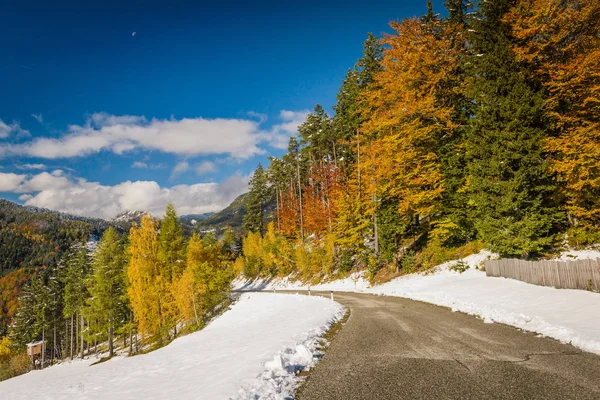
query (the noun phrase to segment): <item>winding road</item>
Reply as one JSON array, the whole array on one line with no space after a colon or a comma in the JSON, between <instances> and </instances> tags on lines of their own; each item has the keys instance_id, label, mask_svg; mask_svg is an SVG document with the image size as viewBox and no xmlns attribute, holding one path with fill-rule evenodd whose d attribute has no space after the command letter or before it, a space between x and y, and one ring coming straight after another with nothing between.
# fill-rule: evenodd
<instances>
[{"instance_id":1,"label":"winding road","mask_svg":"<svg viewBox=\"0 0 600 400\"><path fill-rule=\"evenodd\" d=\"M323 358L312 371L298 393L300 400L370 399L600 399L600 356L583 352L573 347L501 324L487 324L477 318L441 307L401 298L349 293L335 293L335 300L347 306L351 313L349 319L335 337Z\"/></svg>"}]
</instances>

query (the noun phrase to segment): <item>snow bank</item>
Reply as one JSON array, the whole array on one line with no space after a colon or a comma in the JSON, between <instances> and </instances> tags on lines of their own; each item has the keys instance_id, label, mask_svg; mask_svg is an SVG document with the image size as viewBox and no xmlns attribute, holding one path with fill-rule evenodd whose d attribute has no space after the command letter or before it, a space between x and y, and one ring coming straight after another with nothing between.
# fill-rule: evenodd
<instances>
[{"instance_id":1,"label":"snow bank","mask_svg":"<svg viewBox=\"0 0 600 400\"><path fill-rule=\"evenodd\" d=\"M588 249L586 250L572 250L566 251L560 254L560 256L556 258L561 261L565 261L581 259L600 259L600 251L593 249Z\"/></svg>"},{"instance_id":2,"label":"snow bank","mask_svg":"<svg viewBox=\"0 0 600 400\"><path fill-rule=\"evenodd\" d=\"M311 290L353 291L373 294L403 297L449 307L454 311L459 311L478 316L486 322L494 322L503 323L554 338L564 343L568 343L587 351L600 354L600 294L578 290L558 289L533 285L511 279L486 277L486 273L479 269L485 259L498 257L489 251L484 251L461 260L470 267L462 274L451 269L458 261L453 261L443 264L428 272L400 277L384 284L372 287L361 276L312 286ZM237 282L238 287L269 289L307 290L307 285L283 280L274 280L267 282ZM590 258L600 258L600 252L593 250L565 252L558 258L568 260ZM357 287L352 287L358 278Z\"/></svg>"},{"instance_id":3,"label":"snow bank","mask_svg":"<svg viewBox=\"0 0 600 400\"><path fill-rule=\"evenodd\" d=\"M368 290L370 286L369 280L365 279L362 272L352 274L348 277L343 279L320 283L316 285L312 285L292 279L290 277L270 279L260 279L251 280L240 278L236 279L233 283L234 290L301 290L306 291L309 289L316 291L329 291L364 292Z\"/></svg>"},{"instance_id":4,"label":"snow bank","mask_svg":"<svg viewBox=\"0 0 600 400\"><path fill-rule=\"evenodd\" d=\"M127 358L117 357L98 365L90 366L94 359L72 362L29 373L0 383L0 399L162 399L166 398L199 399L256 398L282 399L292 395L297 383L296 370L313 366L320 338L329 326L343 315L343 307L324 298L284 294L251 293L242 295L233 307L203 330L180 338L163 348L147 354Z\"/></svg>"},{"instance_id":5,"label":"snow bank","mask_svg":"<svg viewBox=\"0 0 600 400\"><path fill-rule=\"evenodd\" d=\"M440 266L436 272L430 275L414 274L398 278L385 284L369 289L369 293L404 297L449 307L454 311L459 311L479 316L486 322L499 322L554 338L564 343L570 343L584 350L600 354L600 294L578 290L558 289L534 285L511 279L487 277L484 272L475 268L484 259L492 255L485 252L463 259L471 268L461 274L450 269L452 262Z\"/></svg>"}]
</instances>

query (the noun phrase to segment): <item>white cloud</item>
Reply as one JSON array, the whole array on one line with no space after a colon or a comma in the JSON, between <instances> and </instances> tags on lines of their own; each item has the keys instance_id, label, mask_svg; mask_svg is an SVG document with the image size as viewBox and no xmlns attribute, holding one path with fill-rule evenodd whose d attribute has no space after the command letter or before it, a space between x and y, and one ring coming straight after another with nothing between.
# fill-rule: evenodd
<instances>
[{"instance_id":1,"label":"white cloud","mask_svg":"<svg viewBox=\"0 0 600 400\"><path fill-rule=\"evenodd\" d=\"M0 173L0 192L11 192L16 190L22 183L26 177L26 175L17 174L11 173Z\"/></svg>"},{"instance_id":2,"label":"white cloud","mask_svg":"<svg viewBox=\"0 0 600 400\"><path fill-rule=\"evenodd\" d=\"M148 169L153 169L151 170L159 169L163 169L167 167L168 166L164 163L160 163L154 164L153 163L149 164L145 162L137 161L135 161L131 166L131 168Z\"/></svg>"},{"instance_id":3,"label":"white cloud","mask_svg":"<svg viewBox=\"0 0 600 400\"><path fill-rule=\"evenodd\" d=\"M34 114L36 113L30 115L35 119L41 124L43 124L43 117L41 113L39 114Z\"/></svg>"},{"instance_id":4,"label":"white cloud","mask_svg":"<svg viewBox=\"0 0 600 400\"><path fill-rule=\"evenodd\" d=\"M9 125L0 120L0 138L8 138L10 135L15 134L18 136L30 136L30 132L26 130L21 128L19 123L15 122Z\"/></svg>"},{"instance_id":5,"label":"white cloud","mask_svg":"<svg viewBox=\"0 0 600 400\"><path fill-rule=\"evenodd\" d=\"M180 174L185 172L189 170L190 166L188 162L187 161L184 161L177 163L175 167L174 167L171 175L171 179Z\"/></svg>"},{"instance_id":6,"label":"white cloud","mask_svg":"<svg viewBox=\"0 0 600 400\"><path fill-rule=\"evenodd\" d=\"M259 120L259 123L263 123L267 121L268 118L266 114L264 114L252 111L250 111L246 113L249 117L255 118Z\"/></svg>"},{"instance_id":7,"label":"white cloud","mask_svg":"<svg viewBox=\"0 0 600 400\"><path fill-rule=\"evenodd\" d=\"M217 169L215 163L210 161L203 161L195 166L195 171L197 175L202 175L217 171Z\"/></svg>"},{"instance_id":8,"label":"white cloud","mask_svg":"<svg viewBox=\"0 0 600 400\"><path fill-rule=\"evenodd\" d=\"M0 138L6 138L10 135L11 129L11 127L6 124L1 120L0 121Z\"/></svg>"},{"instance_id":9,"label":"white cloud","mask_svg":"<svg viewBox=\"0 0 600 400\"><path fill-rule=\"evenodd\" d=\"M279 116L282 122L273 126L269 134L269 138L271 146L276 148L283 149L287 148L290 136L295 135L297 132L298 126L303 123L310 112L309 110L296 111L282 110Z\"/></svg>"},{"instance_id":10,"label":"white cloud","mask_svg":"<svg viewBox=\"0 0 600 400\"><path fill-rule=\"evenodd\" d=\"M52 209L74 214L95 217L110 218L126 210L140 210L149 212L155 215L162 215L168 202L172 201L180 215L220 211L239 195L247 191L248 178L235 175L220 183L202 183L190 185L177 185L169 188L163 187L153 181L128 181L112 186L107 186L81 179L73 179L43 172L33 176L0 173L0 192L24 193L19 198L29 205Z\"/></svg>"},{"instance_id":11,"label":"white cloud","mask_svg":"<svg viewBox=\"0 0 600 400\"><path fill-rule=\"evenodd\" d=\"M153 119L149 121L140 116L115 116L99 112L89 117L85 125L73 125L68 128L68 132L59 138L38 138L26 143L7 145L0 148L0 155L24 155L49 159L82 156L106 150L119 154L136 149L158 150L168 153L183 155L226 154L236 158L245 159L264 152L257 146L264 138L256 121L237 119L217 119L187 118L179 120L165 120Z\"/></svg>"},{"instance_id":12,"label":"white cloud","mask_svg":"<svg viewBox=\"0 0 600 400\"><path fill-rule=\"evenodd\" d=\"M33 164L27 163L25 164L24 164L16 166L17 169L26 170L42 170L47 168L45 164L37 163L39 164Z\"/></svg>"},{"instance_id":13,"label":"white cloud","mask_svg":"<svg viewBox=\"0 0 600 400\"><path fill-rule=\"evenodd\" d=\"M84 156L102 151L109 151L119 154L137 149L158 151L185 156L212 155L220 154L239 159L247 159L266 151L259 146L265 143L278 148L285 148L290 135L295 134L298 125L304 121L308 111L294 111L282 110L279 117L282 122L267 130L260 128L265 118L260 114L252 113L259 121L244 119L222 119L186 118L178 120L174 119L156 119L148 120L142 116L117 116L104 113L91 114L84 125L71 125L63 135L57 138L43 137L36 138L28 142L0 146L0 156L26 156L50 159ZM18 125L9 126L3 123L0 127L0 137L7 137Z\"/></svg>"}]
</instances>

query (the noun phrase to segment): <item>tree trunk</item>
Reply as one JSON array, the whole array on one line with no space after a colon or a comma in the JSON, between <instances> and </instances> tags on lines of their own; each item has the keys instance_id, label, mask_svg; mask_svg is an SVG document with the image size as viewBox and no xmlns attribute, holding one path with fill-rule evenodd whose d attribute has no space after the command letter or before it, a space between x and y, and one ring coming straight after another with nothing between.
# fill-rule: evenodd
<instances>
[{"instance_id":1,"label":"tree trunk","mask_svg":"<svg viewBox=\"0 0 600 400\"><path fill-rule=\"evenodd\" d=\"M113 320L112 313L111 313L109 317L109 321L108 338L108 348L109 354L108 356L109 358L113 356L113 351L114 353L113 346L113 323L112 318Z\"/></svg>"},{"instance_id":2,"label":"tree trunk","mask_svg":"<svg viewBox=\"0 0 600 400\"><path fill-rule=\"evenodd\" d=\"M69 355L68 350L68 340L69 336L68 323L68 319L65 319L65 332L64 351L63 357L65 360L68 356Z\"/></svg>"},{"instance_id":3,"label":"tree trunk","mask_svg":"<svg viewBox=\"0 0 600 400\"><path fill-rule=\"evenodd\" d=\"M376 195L374 192L373 197L373 203L374 209L373 213L374 229L375 251L375 255L379 256L379 242L378 231L377 214Z\"/></svg>"},{"instance_id":4,"label":"tree trunk","mask_svg":"<svg viewBox=\"0 0 600 400\"><path fill-rule=\"evenodd\" d=\"M56 359L57 338L56 325L55 320L55 316L53 316L53 353L52 360L53 362L55 358Z\"/></svg>"},{"instance_id":5,"label":"tree trunk","mask_svg":"<svg viewBox=\"0 0 600 400\"><path fill-rule=\"evenodd\" d=\"M129 336L129 355L131 355L133 350L133 339L132 335L133 329L132 330L133 318L131 310L130 312L130 317Z\"/></svg>"},{"instance_id":6,"label":"tree trunk","mask_svg":"<svg viewBox=\"0 0 600 400\"><path fill-rule=\"evenodd\" d=\"M80 342L81 346L80 351L80 358L82 358L83 360L84 354L84 341L83 337L84 333L83 334L84 328L84 317L81 315L80 317L81 321L80 336L81 334Z\"/></svg>"},{"instance_id":7,"label":"tree trunk","mask_svg":"<svg viewBox=\"0 0 600 400\"><path fill-rule=\"evenodd\" d=\"M42 357L41 365L41 369L45 368L44 367L45 357L46 350L45 341L45 329L43 329L42 334L42 354L41 359Z\"/></svg>"},{"instance_id":8,"label":"tree trunk","mask_svg":"<svg viewBox=\"0 0 600 400\"><path fill-rule=\"evenodd\" d=\"M297 176L299 197L299 201L300 223L300 232L302 241L304 241L303 219L302 198L302 192L300 176L300 165L298 160L297 165Z\"/></svg>"},{"instance_id":9,"label":"tree trunk","mask_svg":"<svg viewBox=\"0 0 600 400\"><path fill-rule=\"evenodd\" d=\"M280 231L280 212L279 193L279 187L276 187L276 207L277 223L277 227L279 233ZM197 320L197 317L196 318Z\"/></svg>"},{"instance_id":10,"label":"tree trunk","mask_svg":"<svg viewBox=\"0 0 600 400\"><path fill-rule=\"evenodd\" d=\"M73 360L74 352L73 353L74 345L74 314L72 314L71 317L71 322L70 327L71 332L70 349L70 359Z\"/></svg>"},{"instance_id":11,"label":"tree trunk","mask_svg":"<svg viewBox=\"0 0 600 400\"><path fill-rule=\"evenodd\" d=\"M197 326L199 324L199 320L196 306L195 297L193 293L192 294L192 300L193 306L195 317L196 322Z\"/></svg>"},{"instance_id":12,"label":"tree trunk","mask_svg":"<svg viewBox=\"0 0 600 400\"><path fill-rule=\"evenodd\" d=\"M357 140L357 168L358 188L359 212L360 212L360 208L361 202L360 203L361 195L361 179L360 158L360 140L358 134L358 130L356 130Z\"/></svg>"}]
</instances>

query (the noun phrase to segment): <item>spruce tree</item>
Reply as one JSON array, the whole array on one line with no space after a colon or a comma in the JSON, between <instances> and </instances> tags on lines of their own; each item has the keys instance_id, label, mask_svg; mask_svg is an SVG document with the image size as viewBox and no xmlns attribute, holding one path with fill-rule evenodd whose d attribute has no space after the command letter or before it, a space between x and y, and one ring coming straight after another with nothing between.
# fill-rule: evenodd
<instances>
[{"instance_id":1,"label":"spruce tree","mask_svg":"<svg viewBox=\"0 0 600 400\"><path fill-rule=\"evenodd\" d=\"M64 301L63 316L70 321L70 354L71 358L79 351L80 356L83 357L84 348L83 339L83 317L82 312L84 308L86 300L89 296L86 284L86 281L91 271L89 255L85 243L75 243L65 254L62 261L64 265L64 270L61 274L62 282L64 286Z\"/></svg>"},{"instance_id":2,"label":"spruce tree","mask_svg":"<svg viewBox=\"0 0 600 400\"><path fill-rule=\"evenodd\" d=\"M455 67L437 87L437 106L446 106L452 109L451 119L454 124L452 131L445 134L438 150L445 190L442 196L442 207L439 225L444 232L440 237L444 245L461 245L475 236L473 224L468 211L468 198L464 192L467 175L466 167L465 140L466 128L470 120L472 104L465 92L464 83L467 79L465 65L470 62L467 56L467 33L469 28L466 24L466 11L468 7L464 0L449 0L444 4L448 11L448 16L443 20L443 24L447 27L445 40L450 40L457 54L458 62Z\"/></svg>"},{"instance_id":3,"label":"spruce tree","mask_svg":"<svg viewBox=\"0 0 600 400\"><path fill-rule=\"evenodd\" d=\"M513 4L514 0L481 1L479 10L471 22L472 33L469 38L471 48L469 94L474 106L474 114L470 120L467 135L467 148L469 160L469 189L472 203L474 207L473 220L479 235L489 245L490 249L506 256L528 257L539 253L552 243L557 222L561 217L552 201L556 185L547 171L546 155L542 148L546 133L546 122L544 114L542 92L530 78L528 71L516 62L510 48L512 38L510 26L503 21L503 17Z\"/></svg>"},{"instance_id":4,"label":"spruce tree","mask_svg":"<svg viewBox=\"0 0 600 400\"><path fill-rule=\"evenodd\" d=\"M247 231L264 233L264 215L266 204L269 199L269 189L267 185L267 175L261 164L259 163L249 184L250 190L245 204L244 227Z\"/></svg>"},{"instance_id":5,"label":"spruce tree","mask_svg":"<svg viewBox=\"0 0 600 400\"><path fill-rule=\"evenodd\" d=\"M469 5L465 3L465 0L448 0L443 4L448 11L448 16L447 18L450 23L457 25L465 23L466 11Z\"/></svg>"},{"instance_id":6,"label":"spruce tree","mask_svg":"<svg viewBox=\"0 0 600 400\"><path fill-rule=\"evenodd\" d=\"M170 282L174 279L180 276L185 268L185 250L183 232L183 227L171 202L169 202L165 211L165 215L160 224L159 245L159 257L163 264L163 273L165 278Z\"/></svg>"},{"instance_id":7,"label":"spruce tree","mask_svg":"<svg viewBox=\"0 0 600 400\"><path fill-rule=\"evenodd\" d=\"M129 312L126 300L125 271L126 261L124 244L116 230L110 227L102 236L93 259L93 275L90 282L89 289L91 297L88 302L89 312L95 316L95 326L98 331L105 332L107 336L109 357L113 357L113 340L115 331L126 319Z\"/></svg>"}]
</instances>

